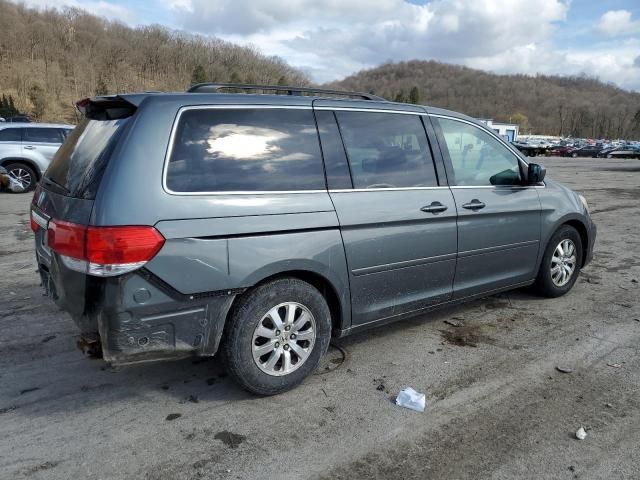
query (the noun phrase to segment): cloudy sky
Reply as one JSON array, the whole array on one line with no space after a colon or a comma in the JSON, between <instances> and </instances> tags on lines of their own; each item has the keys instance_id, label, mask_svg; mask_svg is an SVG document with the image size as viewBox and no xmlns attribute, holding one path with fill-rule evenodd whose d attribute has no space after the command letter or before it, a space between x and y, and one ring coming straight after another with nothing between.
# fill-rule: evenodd
<instances>
[{"instance_id":1,"label":"cloudy sky","mask_svg":"<svg viewBox=\"0 0 640 480\"><path fill-rule=\"evenodd\" d=\"M50 6L71 5L87 9L93 13L134 25L155 23L190 32L215 36L239 43L253 45L266 54L280 56L318 82L341 78L353 72L392 60L432 59L503 73L587 74L629 89L640 91L640 0L299 0L138 0L134 2L121 0L26 0L27 5Z\"/></svg>"}]
</instances>

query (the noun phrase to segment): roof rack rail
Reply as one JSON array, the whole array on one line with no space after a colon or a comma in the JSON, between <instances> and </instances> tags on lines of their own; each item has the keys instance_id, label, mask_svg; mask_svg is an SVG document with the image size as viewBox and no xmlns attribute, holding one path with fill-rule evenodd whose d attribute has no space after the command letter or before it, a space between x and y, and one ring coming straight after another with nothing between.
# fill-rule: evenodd
<instances>
[{"instance_id":1,"label":"roof rack rail","mask_svg":"<svg viewBox=\"0 0 640 480\"><path fill-rule=\"evenodd\" d=\"M294 95L299 96L306 93L311 94L321 94L358 97L365 100L386 101L384 98L371 94L360 92L355 92L335 90L304 87L297 87L274 85L240 84L230 83L198 83L190 87L186 92L193 93L218 93L222 90L229 89L252 90L269 90L279 92L285 92L289 95Z\"/></svg>"}]
</instances>

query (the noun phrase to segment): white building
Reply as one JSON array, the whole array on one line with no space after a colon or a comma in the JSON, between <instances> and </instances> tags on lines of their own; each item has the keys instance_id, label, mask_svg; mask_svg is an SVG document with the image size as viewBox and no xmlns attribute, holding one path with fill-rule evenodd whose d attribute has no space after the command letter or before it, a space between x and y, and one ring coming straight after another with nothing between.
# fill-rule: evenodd
<instances>
[{"instance_id":1,"label":"white building","mask_svg":"<svg viewBox=\"0 0 640 480\"><path fill-rule=\"evenodd\" d=\"M496 122L492 119L477 119L495 132L508 142L512 142L518 140L519 127L517 124L513 124L507 123Z\"/></svg>"}]
</instances>

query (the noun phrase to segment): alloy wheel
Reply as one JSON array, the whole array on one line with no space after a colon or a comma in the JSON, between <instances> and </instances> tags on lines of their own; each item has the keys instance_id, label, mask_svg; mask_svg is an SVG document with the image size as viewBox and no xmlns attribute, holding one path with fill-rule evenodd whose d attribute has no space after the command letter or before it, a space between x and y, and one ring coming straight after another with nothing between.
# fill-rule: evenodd
<instances>
[{"instance_id":1,"label":"alloy wheel","mask_svg":"<svg viewBox=\"0 0 640 480\"><path fill-rule=\"evenodd\" d=\"M577 259L575 243L569 239L563 239L556 247L552 256L550 269L552 282L558 287L563 287L570 281L576 269L576 263Z\"/></svg>"},{"instance_id":2,"label":"alloy wheel","mask_svg":"<svg viewBox=\"0 0 640 480\"><path fill-rule=\"evenodd\" d=\"M17 167L10 170L9 174L12 178L18 182L22 189L22 191L26 191L31 185L32 181L32 177L30 173L26 170L20 167Z\"/></svg>"},{"instance_id":3,"label":"alloy wheel","mask_svg":"<svg viewBox=\"0 0 640 480\"><path fill-rule=\"evenodd\" d=\"M270 309L257 324L252 337L252 353L255 363L262 372L274 376L283 376L291 373L303 365L312 351L316 340L317 331L315 318L308 308L297 302L284 302Z\"/></svg>"}]
</instances>

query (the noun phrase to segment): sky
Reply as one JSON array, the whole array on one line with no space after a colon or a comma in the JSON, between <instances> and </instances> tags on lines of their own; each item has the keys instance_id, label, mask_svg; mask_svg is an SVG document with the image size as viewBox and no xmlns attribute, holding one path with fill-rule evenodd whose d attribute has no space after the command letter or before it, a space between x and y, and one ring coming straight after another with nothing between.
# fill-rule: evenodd
<instances>
[{"instance_id":1,"label":"sky","mask_svg":"<svg viewBox=\"0 0 640 480\"><path fill-rule=\"evenodd\" d=\"M254 46L265 55L278 55L319 83L342 78L360 70L391 61L430 59L501 73L580 75L585 74L630 90L640 91L640 0L291 0L140 0L128 2L121 0L20 0L30 6L47 7L75 6L130 26L160 24L172 29L217 37L240 44Z\"/></svg>"}]
</instances>

